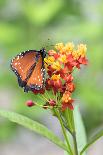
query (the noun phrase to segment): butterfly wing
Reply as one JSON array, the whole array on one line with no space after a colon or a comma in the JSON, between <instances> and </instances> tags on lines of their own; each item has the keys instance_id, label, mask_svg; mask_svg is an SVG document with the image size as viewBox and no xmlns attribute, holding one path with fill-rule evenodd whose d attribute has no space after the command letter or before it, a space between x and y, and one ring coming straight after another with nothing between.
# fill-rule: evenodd
<instances>
[{"instance_id":1,"label":"butterfly wing","mask_svg":"<svg viewBox=\"0 0 103 155\"><path fill-rule=\"evenodd\" d=\"M24 91L33 90L41 90L43 87L44 83L44 79L45 71L43 58L41 54L38 54L38 57L35 68L34 68L30 77L27 82L27 84L24 90Z\"/></svg>"},{"instance_id":2,"label":"butterfly wing","mask_svg":"<svg viewBox=\"0 0 103 155\"><path fill-rule=\"evenodd\" d=\"M23 52L18 55L13 59L12 59L11 63L11 67L14 73L17 75L18 79L19 86L23 87L27 84L27 80L29 77L31 73L30 74L31 69L35 68L36 62L36 55L38 54L36 50L31 50Z\"/></svg>"}]
</instances>

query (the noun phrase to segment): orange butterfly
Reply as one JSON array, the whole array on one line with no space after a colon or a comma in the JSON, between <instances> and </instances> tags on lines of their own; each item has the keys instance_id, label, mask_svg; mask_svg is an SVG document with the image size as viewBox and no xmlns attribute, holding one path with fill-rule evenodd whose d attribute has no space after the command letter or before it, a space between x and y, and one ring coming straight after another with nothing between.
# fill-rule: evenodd
<instances>
[{"instance_id":1,"label":"orange butterfly","mask_svg":"<svg viewBox=\"0 0 103 155\"><path fill-rule=\"evenodd\" d=\"M37 90L38 91L42 89L43 89L44 84L45 70L44 63L44 59L46 56L46 52L44 48L39 51L35 50L30 50L23 52L18 55L13 59L12 58L11 64L11 68L12 70L16 75L18 79L19 86L24 88L24 90L25 92Z\"/></svg>"}]
</instances>

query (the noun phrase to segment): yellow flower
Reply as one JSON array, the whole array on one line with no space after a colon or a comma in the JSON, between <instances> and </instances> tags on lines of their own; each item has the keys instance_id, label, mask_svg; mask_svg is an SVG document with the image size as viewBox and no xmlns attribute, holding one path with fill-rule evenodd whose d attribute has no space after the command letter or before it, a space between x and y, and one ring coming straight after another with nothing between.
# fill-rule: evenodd
<instances>
[{"instance_id":1,"label":"yellow flower","mask_svg":"<svg viewBox=\"0 0 103 155\"><path fill-rule=\"evenodd\" d=\"M61 46L63 47L59 49L60 53L63 54L67 54L65 53L70 54L71 54L74 48L74 44L72 42L68 42L65 46Z\"/></svg>"},{"instance_id":2,"label":"yellow flower","mask_svg":"<svg viewBox=\"0 0 103 155\"><path fill-rule=\"evenodd\" d=\"M55 48L59 51L61 51L63 49L64 45L63 43L59 43L55 45Z\"/></svg>"},{"instance_id":3,"label":"yellow flower","mask_svg":"<svg viewBox=\"0 0 103 155\"><path fill-rule=\"evenodd\" d=\"M62 53L58 59L60 62L65 63L66 63L66 55L62 55Z\"/></svg>"},{"instance_id":4,"label":"yellow flower","mask_svg":"<svg viewBox=\"0 0 103 155\"><path fill-rule=\"evenodd\" d=\"M51 79L56 81L60 79L60 75L53 74L55 75L52 75Z\"/></svg>"},{"instance_id":5,"label":"yellow flower","mask_svg":"<svg viewBox=\"0 0 103 155\"><path fill-rule=\"evenodd\" d=\"M74 48L74 44L71 42L69 42L65 45L65 49L67 53L71 53L72 52Z\"/></svg>"},{"instance_id":6,"label":"yellow flower","mask_svg":"<svg viewBox=\"0 0 103 155\"><path fill-rule=\"evenodd\" d=\"M79 44L81 45L78 45L78 50L77 48L79 55L80 56L84 57L86 54L87 49L86 45L83 44Z\"/></svg>"},{"instance_id":7,"label":"yellow flower","mask_svg":"<svg viewBox=\"0 0 103 155\"><path fill-rule=\"evenodd\" d=\"M55 60L56 59L52 56L47 57L49 58L44 58L44 61L48 64L52 64Z\"/></svg>"},{"instance_id":8,"label":"yellow flower","mask_svg":"<svg viewBox=\"0 0 103 155\"><path fill-rule=\"evenodd\" d=\"M81 55L83 58L86 54L86 49L87 51L86 45L82 44L78 45L78 46L77 50L72 51L72 56L73 54L74 59L78 59Z\"/></svg>"},{"instance_id":9,"label":"yellow flower","mask_svg":"<svg viewBox=\"0 0 103 155\"><path fill-rule=\"evenodd\" d=\"M76 50L72 52L72 55L74 59L78 59L79 57L79 55L78 50L77 52Z\"/></svg>"},{"instance_id":10,"label":"yellow flower","mask_svg":"<svg viewBox=\"0 0 103 155\"><path fill-rule=\"evenodd\" d=\"M61 66L59 62L57 60L55 63L54 61L52 65L51 66L52 68L56 70L60 70L61 68Z\"/></svg>"}]
</instances>

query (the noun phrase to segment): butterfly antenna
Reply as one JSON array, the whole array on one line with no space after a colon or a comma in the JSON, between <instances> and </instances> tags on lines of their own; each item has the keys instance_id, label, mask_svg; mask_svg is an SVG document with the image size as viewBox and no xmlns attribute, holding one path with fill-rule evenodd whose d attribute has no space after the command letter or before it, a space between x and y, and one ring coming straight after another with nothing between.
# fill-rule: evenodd
<instances>
[{"instance_id":1,"label":"butterfly antenna","mask_svg":"<svg viewBox=\"0 0 103 155\"><path fill-rule=\"evenodd\" d=\"M51 39L49 37L47 43L49 44L45 47L47 48L51 46L52 46L52 47L56 45L52 44L51 43Z\"/></svg>"},{"instance_id":2,"label":"butterfly antenna","mask_svg":"<svg viewBox=\"0 0 103 155\"><path fill-rule=\"evenodd\" d=\"M48 45L43 46L42 49L47 49L47 51L51 48L49 47L54 47L56 45L52 44L49 43L51 43L51 39L49 38L48 37L47 44ZM46 51L45 53L48 55L48 53Z\"/></svg>"}]
</instances>

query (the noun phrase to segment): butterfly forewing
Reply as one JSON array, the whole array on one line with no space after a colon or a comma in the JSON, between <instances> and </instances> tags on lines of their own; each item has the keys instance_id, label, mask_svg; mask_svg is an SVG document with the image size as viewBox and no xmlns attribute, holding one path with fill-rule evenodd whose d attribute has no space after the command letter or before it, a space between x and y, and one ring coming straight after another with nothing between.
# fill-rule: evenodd
<instances>
[{"instance_id":1,"label":"butterfly forewing","mask_svg":"<svg viewBox=\"0 0 103 155\"><path fill-rule=\"evenodd\" d=\"M21 83L26 80L30 69L36 62L36 59L35 59L37 52L34 50L29 50L31 51L26 51L21 53L14 58L11 63L11 67L13 71L14 71L18 78L19 83L21 80Z\"/></svg>"}]
</instances>

